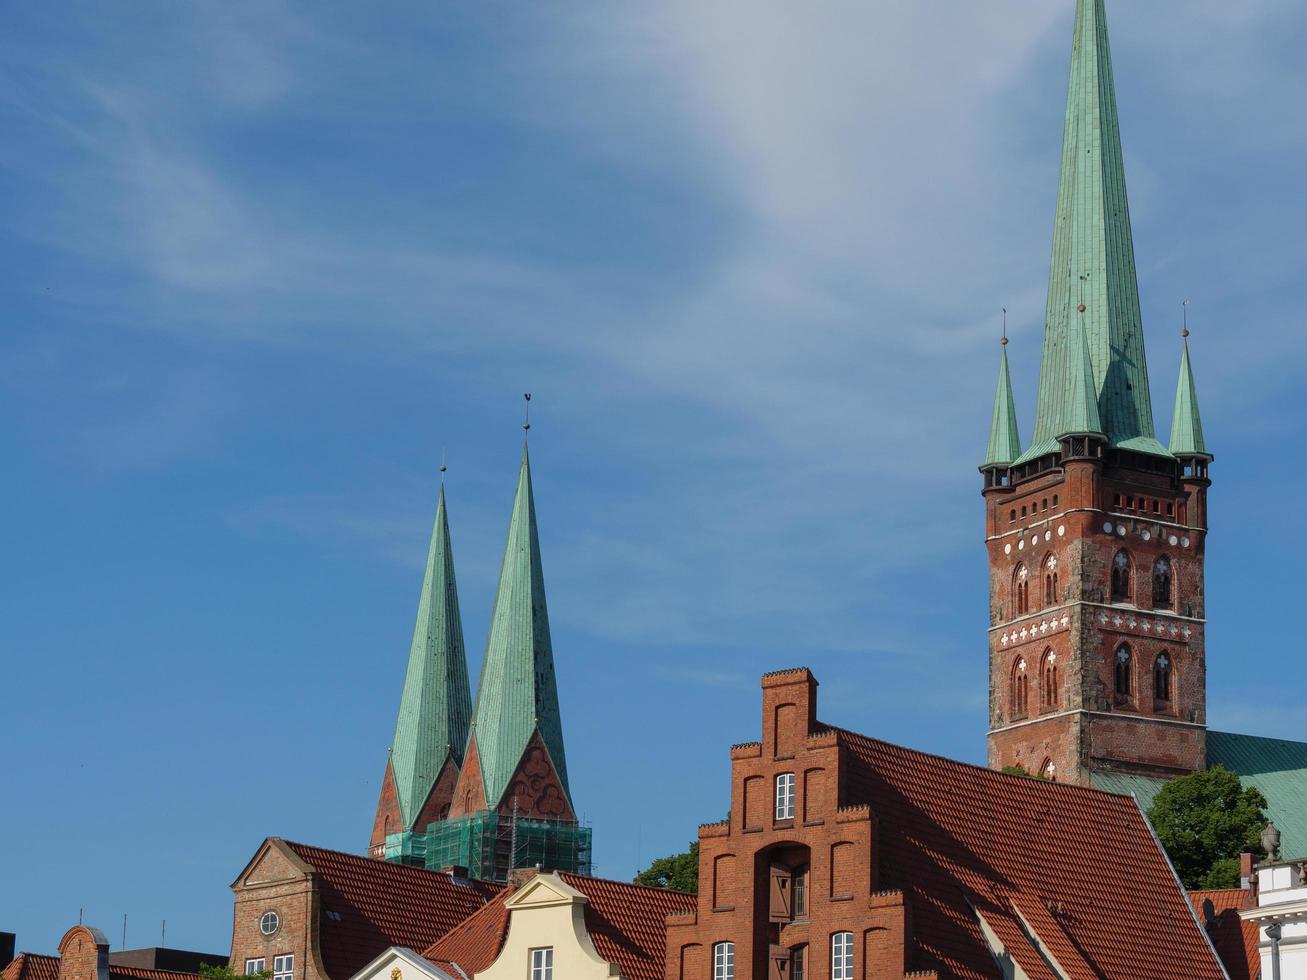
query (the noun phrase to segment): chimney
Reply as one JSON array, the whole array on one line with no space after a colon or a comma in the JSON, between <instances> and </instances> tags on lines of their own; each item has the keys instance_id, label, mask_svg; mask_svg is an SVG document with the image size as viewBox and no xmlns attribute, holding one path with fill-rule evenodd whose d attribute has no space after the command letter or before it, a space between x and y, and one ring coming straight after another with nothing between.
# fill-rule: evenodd
<instances>
[{"instance_id":1,"label":"chimney","mask_svg":"<svg viewBox=\"0 0 1307 980\"><path fill-rule=\"evenodd\" d=\"M12 962L15 957L16 945L16 934L12 932L0 932L0 969Z\"/></svg>"},{"instance_id":2,"label":"chimney","mask_svg":"<svg viewBox=\"0 0 1307 980\"><path fill-rule=\"evenodd\" d=\"M1242 852L1240 855L1240 867L1239 876L1240 888L1247 890L1251 888L1255 891L1255 879L1253 873L1255 855L1250 852Z\"/></svg>"},{"instance_id":3,"label":"chimney","mask_svg":"<svg viewBox=\"0 0 1307 980\"><path fill-rule=\"evenodd\" d=\"M509 884L516 890L522 887L539 873L540 869L533 867L513 868L509 874Z\"/></svg>"}]
</instances>

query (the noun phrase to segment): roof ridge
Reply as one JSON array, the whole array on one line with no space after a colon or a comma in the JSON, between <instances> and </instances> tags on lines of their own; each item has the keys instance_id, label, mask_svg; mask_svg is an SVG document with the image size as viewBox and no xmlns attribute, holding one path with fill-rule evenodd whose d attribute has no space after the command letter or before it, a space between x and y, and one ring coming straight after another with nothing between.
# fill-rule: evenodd
<instances>
[{"instance_id":1,"label":"roof ridge","mask_svg":"<svg viewBox=\"0 0 1307 980\"><path fill-rule=\"evenodd\" d=\"M454 879L453 875L445 871L390 861L380 861L374 858L352 852L339 850L318 845L292 841L282 838L282 842L293 848L302 859L306 856L298 852L300 848L327 853L334 856L347 858L359 862L361 866L372 868L387 868L383 873L398 874L408 873L419 877ZM486 883L471 878L471 884L481 885ZM315 867L315 872L322 870Z\"/></svg>"},{"instance_id":2,"label":"roof ridge","mask_svg":"<svg viewBox=\"0 0 1307 980\"><path fill-rule=\"evenodd\" d=\"M997 779L1010 780L1019 780L1037 785L1078 793L1087 793L1100 798L1107 798L1117 801L1128 801L1132 799L1119 793L1066 783L1040 779L1035 777L1009 773L918 749L870 736L837 726L829 726L834 730L848 736L926 758L934 759L952 766L975 771Z\"/></svg>"},{"instance_id":3,"label":"roof ridge","mask_svg":"<svg viewBox=\"0 0 1307 980\"><path fill-rule=\"evenodd\" d=\"M625 888L640 889L652 892L676 896L685 896L697 898L697 893L634 882L623 881L618 879L609 879L591 875L585 875L575 872L557 871L558 876L566 878L575 878L585 880L618 885Z\"/></svg>"}]
</instances>

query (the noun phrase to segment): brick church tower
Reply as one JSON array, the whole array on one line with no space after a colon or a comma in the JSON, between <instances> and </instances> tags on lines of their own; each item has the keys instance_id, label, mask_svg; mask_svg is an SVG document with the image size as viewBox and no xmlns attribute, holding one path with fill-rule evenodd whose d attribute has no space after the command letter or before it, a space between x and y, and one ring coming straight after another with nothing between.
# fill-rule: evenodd
<instances>
[{"instance_id":1,"label":"brick church tower","mask_svg":"<svg viewBox=\"0 0 1307 980\"><path fill-rule=\"evenodd\" d=\"M989 677L989 763L992 769L1016 765L1061 781L1090 785L1096 773L1117 772L1170 776L1206 767L1204 563L1209 465L1185 339L1169 445L1164 448L1155 433L1103 0L1078 0L1034 430L1030 445L1021 447L1006 351L1002 352L989 444L983 472L990 581Z\"/></svg>"}]
</instances>

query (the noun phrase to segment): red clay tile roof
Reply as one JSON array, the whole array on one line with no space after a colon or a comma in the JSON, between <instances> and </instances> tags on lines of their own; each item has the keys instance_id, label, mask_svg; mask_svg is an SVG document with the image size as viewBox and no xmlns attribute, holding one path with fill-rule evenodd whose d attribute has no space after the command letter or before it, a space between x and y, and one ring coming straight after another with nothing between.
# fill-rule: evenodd
<instances>
[{"instance_id":1,"label":"red clay tile roof","mask_svg":"<svg viewBox=\"0 0 1307 980\"><path fill-rule=\"evenodd\" d=\"M1186 980L1222 980L1223 973L1145 819L1132 799L1099 791L1003 774L915 751L842 730L841 739L851 752L847 803L870 805L876 820L881 865L878 888L904 890L911 904L913 942L909 969L938 969L941 979L983 980L1000 976L972 910L982 915L1032 978L1048 969L1034 953L1027 930L1034 932L1072 980L1182 977Z\"/></svg>"},{"instance_id":2,"label":"red clay tile roof","mask_svg":"<svg viewBox=\"0 0 1307 980\"><path fill-rule=\"evenodd\" d=\"M163 970L115 965L111 964L109 968L109 973L111 980L115 978L126 978L126 980L195 980L197 974Z\"/></svg>"},{"instance_id":3,"label":"red clay tile roof","mask_svg":"<svg viewBox=\"0 0 1307 980\"><path fill-rule=\"evenodd\" d=\"M1238 911L1255 907L1255 901L1250 891L1243 889L1223 889L1219 890L1196 890L1189 892L1189 899L1200 919L1204 923L1210 937L1232 980L1256 980L1260 972L1259 929L1255 923L1242 921Z\"/></svg>"},{"instance_id":4,"label":"red clay tile roof","mask_svg":"<svg viewBox=\"0 0 1307 980\"><path fill-rule=\"evenodd\" d=\"M693 895L635 884L560 872L562 881L586 896L585 924L597 952L605 961L619 965L623 980L663 980L665 973L666 916L693 912L697 901ZM423 955L445 969L454 962L469 976L484 970L496 959L506 936L509 915L505 905L513 891L506 889L499 897L425 951Z\"/></svg>"},{"instance_id":5,"label":"red clay tile roof","mask_svg":"<svg viewBox=\"0 0 1307 980\"><path fill-rule=\"evenodd\" d=\"M313 868L320 895L319 945L326 973L337 980L346 980L391 945L421 950L474 913L501 890L500 884L458 880L447 874L286 841L287 847Z\"/></svg>"},{"instance_id":6,"label":"red clay tile roof","mask_svg":"<svg viewBox=\"0 0 1307 980\"><path fill-rule=\"evenodd\" d=\"M4 968L0 975L5 980L58 980L60 958L56 956L23 952Z\"/></svg>"}]
</instances>

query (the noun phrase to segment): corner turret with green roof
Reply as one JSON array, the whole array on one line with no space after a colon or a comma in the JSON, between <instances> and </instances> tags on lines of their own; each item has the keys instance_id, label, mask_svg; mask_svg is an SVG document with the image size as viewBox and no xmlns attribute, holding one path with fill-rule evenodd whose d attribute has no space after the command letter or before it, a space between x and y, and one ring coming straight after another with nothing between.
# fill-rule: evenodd
<instances>
[{"instance_id":1,"label":"corner turret with green roof","mask_svg":"<svg viewBox=\"0 0 1307 980\"><path fill-rule=\"evenodd\" d=\"M1007 342L1006 336L1002 342L999 376L993 407L989 440L984 466L1005 466L1013 462L1021 453L1017 416L1011 382L1006 348Z\"/></svg>"},{"instance_id":2,"label":"corner turret with green roof","mask_svg":"<svg viewBox=\"0 0 1307 980\"><path fill-rule=\"evenodd\" d=\"M386 769L373 832L373 850L382 845L387 834L413 830L448 814L469 729L471 700L443 482L432 530L392 747Z\"/></svg>"},{"instance_id":3,"label":"corner turret with green roof","mask_svg":"<svg viewBox=\"0 0 1307 980\"><path fill-rule=\"evenodd\" d=\"M524 445L515 496L477 694L471 739L475 746L487 808L499 806L535 735L539 734L564 794L568 793L567 772L528 453Z\"/></svg>"},{"instance_id":4,"label":"corner turret with green roof","mask_svg":"<svg viewBox=\"0 0 1307 980\"><path fill-rule=\"evenodd\" d=\"M1181 361L1169 442L1169 450L1174 456L1210 457L1205 442L1191 365L1186 329L1184 333Z\"/></svg>"},{"instance_id":5,"label":"corner turret with green roof","mask_svg":"<svg viewBox=\"0 0 1307 980\"><path fill-rule=\"evenodd\" d=\"M1059 436L1083 429L1088 416L1081 387L1082 371L1071 363L1085 352L1098 424L1088 431L1102 432L1112 447L1165 457L1170 455L1155 435L1115 95L1103 0L1077 0L1076 16L1035 423L1031 444L1016 462L1021 463L1059 451Z\"/></svg>"}]
</instances>

